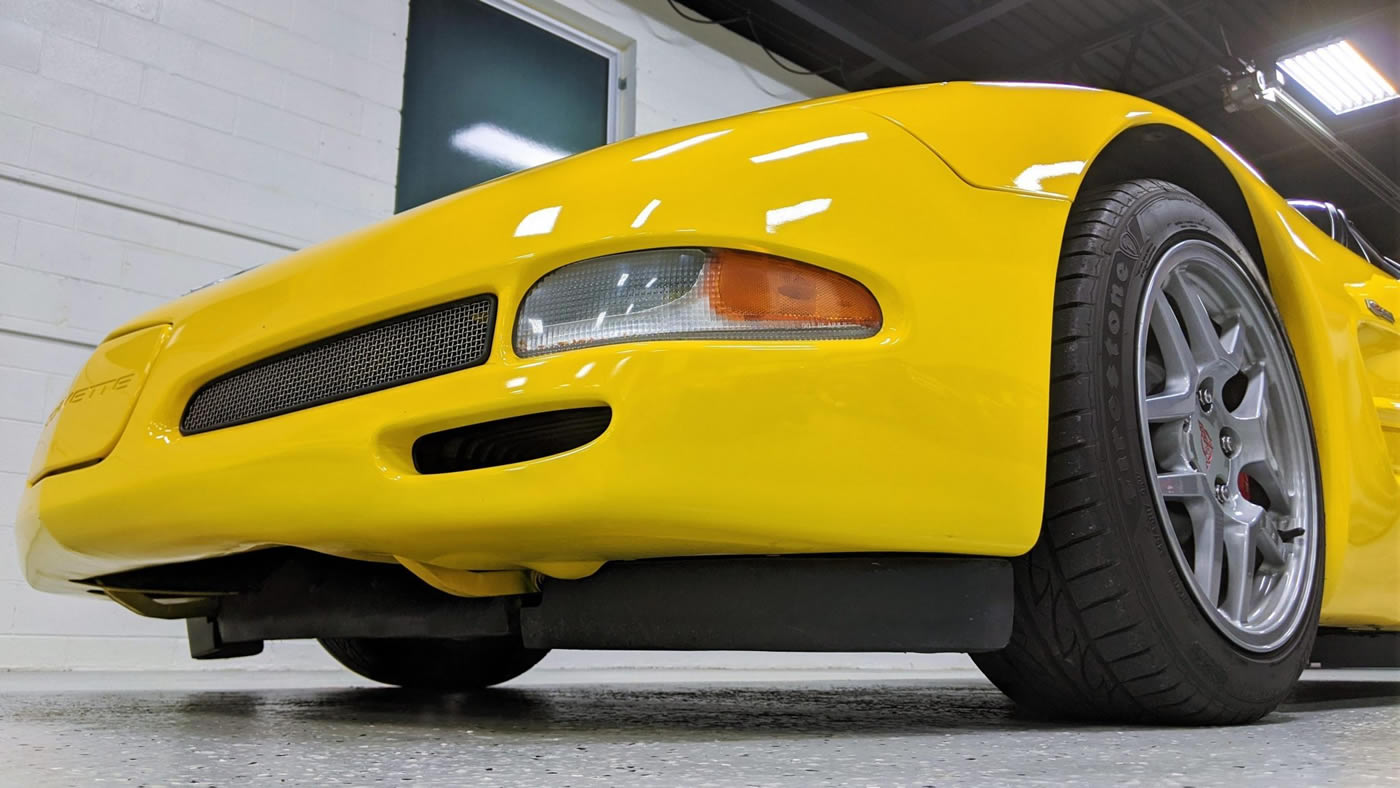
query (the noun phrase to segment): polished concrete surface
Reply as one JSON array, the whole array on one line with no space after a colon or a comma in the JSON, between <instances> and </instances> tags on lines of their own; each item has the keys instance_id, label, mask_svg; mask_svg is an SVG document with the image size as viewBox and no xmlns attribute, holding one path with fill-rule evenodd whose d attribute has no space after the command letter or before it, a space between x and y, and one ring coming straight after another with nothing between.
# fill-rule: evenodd
<instances>
[{"instance_id":1,"label":"polished concrete surface","mask_svg":"<svg viewBox=\"0 0 1400 788\"><path fill-rule=\"evenodd\" d=\"M1360 785L1400 783L1400 671L1318 671L1309 673L1284 708L1251 727L1206 729L1092 726L1041 721L1020 716L991 686L969 671L935 674L738 671L545 671L481 695L437 697L375 687L337 673L0 673L0 785L345 785L422 784L504 786L656 785L1060 785Z\"/></svg>"}]
</instances>

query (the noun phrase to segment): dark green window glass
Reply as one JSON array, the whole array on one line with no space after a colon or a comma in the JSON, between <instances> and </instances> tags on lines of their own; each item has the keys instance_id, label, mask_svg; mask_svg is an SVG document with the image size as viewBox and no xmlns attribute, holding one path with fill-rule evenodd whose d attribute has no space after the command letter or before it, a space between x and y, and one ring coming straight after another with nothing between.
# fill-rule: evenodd
<instances>
[{"instance_id":1,"label":"dark green window glass","mask_svg":"<svg viewBox=\"0 0 1400 788\"><path fill-rule=\"evenodd\" d=\"M606 57L510 14L474 0L411 0L408 34L397 187L396 210L402 211L502 175L607 143L611 62Z\"/></svg>"}]
</instances>

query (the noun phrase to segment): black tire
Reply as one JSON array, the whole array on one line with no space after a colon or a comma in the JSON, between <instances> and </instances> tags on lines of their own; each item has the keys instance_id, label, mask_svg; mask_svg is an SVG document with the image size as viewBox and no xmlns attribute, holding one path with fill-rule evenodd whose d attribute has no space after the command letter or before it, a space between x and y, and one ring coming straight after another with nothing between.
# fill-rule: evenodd
<instances>
[{"instance_id":1,"label":"black tire","mask_svg":"<svg viewBox=\"0 0 1400 788\"><path fill-rule=\"evenodd\" d=\"M408 688L452 692L477 690L504 682L521 675L540 661L549 651L523 648L518 639L504 638L460 640L415 638L325 638L318 641L341 664L360 675L378 682Z\"/></svg>"},{"instance_id":2,"label":"black tire","mask_svg":"<svg viewBox=\"0 0 1400 788\"><path fill-rule=\"evenodd\" d=\"M1190 192L1160 180L1135 180L1088 192L1077 200L1065 231L1055 295L1044 524L1036 546L1016 561L1014 632L1006 649L973 657L985 675L1018 704L1039 715L1172 724L1235 724L1257 720L1283 701L1310 658L1320 607L1323 553L1320 499L1317 505L1317 561L1301 625L1282 646L1263 654L1240 648L1216 628L1195 600L1167 545L1156 509L1136 404L1137 317L1148 278L1163 251L1183 237L1206 240L1230 252L1283 331L1264 279L1226 223Z\"/></svg>"}]
</instances>

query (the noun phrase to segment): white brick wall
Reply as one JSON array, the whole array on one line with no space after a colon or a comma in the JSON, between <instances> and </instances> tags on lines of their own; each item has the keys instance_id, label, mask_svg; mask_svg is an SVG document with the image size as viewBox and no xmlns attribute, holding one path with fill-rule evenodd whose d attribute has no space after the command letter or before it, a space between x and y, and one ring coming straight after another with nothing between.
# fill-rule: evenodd
<instances>
[{"instance_id":1,"label":"white brick wall","mask_svg":"<svg viewBox=\"0 0 1400 788\"><path fill-rule=\"evenodd\" d=\"M0 667L188 667L180 624L140 619L104 603L32 593L19 575L13 542L13 515L43 415L58 401L95 342L121 320L212 279L382 218L393 210L407 0L0 0ZM563 0L562 5L636 41L636 129L643 133L831 92L829 83L781 73L753 46L722 29L681 21L662 0ZM274 644L262 659L219 664L234 667L326 665L313 644Z\"/></svg>"}]
</instances>

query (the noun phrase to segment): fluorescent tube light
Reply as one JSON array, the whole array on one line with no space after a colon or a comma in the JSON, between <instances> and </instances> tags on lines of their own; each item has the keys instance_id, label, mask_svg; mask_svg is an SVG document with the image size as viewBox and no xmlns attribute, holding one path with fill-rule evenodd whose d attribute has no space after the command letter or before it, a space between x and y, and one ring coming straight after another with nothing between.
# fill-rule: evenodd
<instances>
[{"instance_id":1,"label":"fluorescent tube light","mask_svg":"<svg viewBox=\"0 0 1400 788\"><path fill-rule=\"evenodd\" d=\"M1397 98L1396 88L1383 76L1346 40L1339 40L1293 54L1280 60L1277 65L1289 77L1301 85L1318 99L1334 114L1343 114Z\"/></svg>"}]
</instances>

